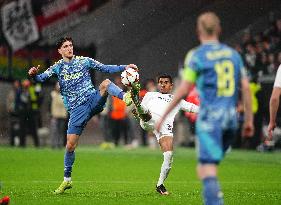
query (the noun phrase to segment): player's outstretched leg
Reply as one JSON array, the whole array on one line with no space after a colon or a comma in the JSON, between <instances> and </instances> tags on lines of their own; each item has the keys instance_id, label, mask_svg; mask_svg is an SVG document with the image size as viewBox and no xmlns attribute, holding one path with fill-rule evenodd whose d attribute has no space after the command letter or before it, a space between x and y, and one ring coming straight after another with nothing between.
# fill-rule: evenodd
<instances>
[{"instance_id":1,"label":"player's outstretched leg","mask_svg":"<svg viewBox=\"0 0 281 205\"><path fill-rule=\"evenodd\" d=\"M120 88L108 79L106 79L100 84L99 88L101 96L103 96L107 93L112 96L114 96L124 101L127 106L131 105L132 104L131 93L130 91L126 92L126 93Z\"/></svg>"},{"instance_id":2,"label":"player's outstretched leg","mask_svg":"<svg viewBox=\"0 0 281 205\"><path fill-rule=\"evenodd\" d=\"M137 109L133 111L136 113L137 113L137 115L133 113L136 119L136 116L145 122L149 121L152 117L150 113L144 110L141 106L140 100L139 97L139 92L141 87L139 83L139 82L132 84L131 93L131 98L136 108Z\"/></svg>"}]
</instances>

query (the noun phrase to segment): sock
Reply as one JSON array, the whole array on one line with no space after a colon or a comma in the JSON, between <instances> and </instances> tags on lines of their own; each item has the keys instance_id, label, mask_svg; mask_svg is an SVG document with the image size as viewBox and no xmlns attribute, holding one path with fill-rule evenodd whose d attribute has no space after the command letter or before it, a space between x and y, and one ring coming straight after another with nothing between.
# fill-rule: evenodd
<instances>
[{"instance_id":1,"label":"sock","mask_svg":"<svg viewBox=\"0 0 281 205\"><path fill-rule=\"evenodd\" d=\"M111 95L117 97L122 100L123 100L123 97L125 93L121 90L123 89L121 89L112 82L111 82L108 87L108 88L107 92Z\"/></svg>"},{"instance_id":2,"label":"sock","mask_svg":"<svg viewBox=\"0 0 281 205\"><path fill-rule=\"evenodd\" d=\"M74 151L70 152L66 150L64 160L64 176L67 181L71 176L72 168L75 158L75 153Z\"/></svg>"},{"instance_id":3,"label":"sock","mask_svg":"<svg viewBox=\"0 0 281 205\"><path fill-rule=\"evenodd\" d=\"M219 183L218 182L217 177L208 177L204 179L203 180L203 193L205 204L206 205L223 205L223 195L220 189Z\"/></svg>"},{"instance_id":4,"label":"sock","mask_svg":"<svg viewBox=\"0 0 281 205\"><path fill-rule=\"evenodd\" d=\"M167 178L170 171L172 162L172 158L173 152L171 151L167 151L163 153L163 158L164 158L161 169L160 176L158 181L157 186L159 186L164 183L165 179Z\"/></svg>"},{"instance_id":5,"label":"sock","mask_svg":"<svg viewBox=\"0 0 281 205\"><path fill-rule=\"evenodd\" d=\"M71 177L64 177L64 181L70 182L71 181Z\"/></svg>"}]
</instances>

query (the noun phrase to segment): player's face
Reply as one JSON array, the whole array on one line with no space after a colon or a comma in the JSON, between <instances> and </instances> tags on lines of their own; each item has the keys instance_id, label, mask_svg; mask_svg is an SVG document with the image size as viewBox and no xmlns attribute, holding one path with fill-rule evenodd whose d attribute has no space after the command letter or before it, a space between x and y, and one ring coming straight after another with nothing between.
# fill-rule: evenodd
<instances>
[{"instance_id":1,"label":"player's face","mask_svg":"<svg viewBox=\"0 0 281 205\"><path fill-rule=\"evenodd\" d=\"M71 41L66 41L62 44L61 48L58 49L58 52L62 55L63 59L64 57L67 58L71 59L73 56L73 45Z\"/></svg>"},{"instance_id":2,"label":"player's face","mask_svg":"<svg viewBox=\"0 0 281 205\"><path fill-rule=\"evenodd\" d=\"M172 91L173 83L172 84L169 78L160 78L158 82L158 88L160 93L165 94L170 93Z\"/></svg>"}]
</instances>

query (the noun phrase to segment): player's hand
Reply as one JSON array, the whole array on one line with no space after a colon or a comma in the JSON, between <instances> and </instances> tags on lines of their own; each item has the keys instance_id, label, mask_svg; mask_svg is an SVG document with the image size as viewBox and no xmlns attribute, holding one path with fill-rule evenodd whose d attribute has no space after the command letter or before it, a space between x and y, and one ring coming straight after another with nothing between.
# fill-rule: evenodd
<instances>
[{"instance_id":1,"label":"player's hand","mask_svg":"<svg viewBox=\"0 0 281 205\"><path fill-rule=\"evenodd\" d=\"M267 128L268 133L267 140L271 141L273 137L273 131L276 126L276 123L275 122L273 123L270 122L268 126L268 130Z\"/></svg>"},{"instance_id":2,"label":"player's hand","mask_svg":"<svg viewBox=\"0 0 281 205\"><path fill-rule=\"evenodd\" d=\"M125 69L132 68L137 71L139 70L137 66L134 64L130 64L126 66Z\"/></svg>"},{"instance_id":3,"label":"player's hand","mask_svg":"<svg viewBox=\"0 0 281 205\"><path fill-rule=\"evenodd\" d=\"M155 130L158 132L160 132L160 129L163 123L163 119L162 118L157 122L156 122L155 126Z\"/></svg>"},{"instance_id":4,"label":"player's hand","mask_svg":"<svg viewBox=\"0 0 281 205\"><path fill-rule=\"evenodd\" d=\"M28 72L29 76L34 77L36 74L37 76L38 71L39 73L40 65L36 66L38 67L34 67L30 68Z\"/></svg>"},{"instance_id":5,"label":"player's hand","mask_svg":"<svg viewBox=\"0 0 281 205\"><path fill-rule=\"evenodd\" d=\"M242 129L242 136L245 137L252 137L254 133L254 127L252 122L244 122Z\"/></svg>"}]
</instances>

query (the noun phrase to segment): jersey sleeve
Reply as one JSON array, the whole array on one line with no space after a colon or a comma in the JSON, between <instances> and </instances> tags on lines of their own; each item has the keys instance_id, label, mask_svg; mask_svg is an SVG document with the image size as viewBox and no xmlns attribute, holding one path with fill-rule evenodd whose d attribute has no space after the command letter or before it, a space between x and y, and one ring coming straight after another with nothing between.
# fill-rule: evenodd
<instances>
[{"instance_id":1,"label":"jersey sleeve","mask_svg":"<svg viewBox=\"0 0 281 205\"><path fill-rule=\"evenodd\" d=\"M89 69L94 69L100 71L100 72L109 73L121 72L125 70L126 65L119 65L121 66L115 65L105 65L96 60L95 60L91 58L87 57L86 59L88 66Z\"/></svg>"},{"instance_id":2,"label":"jersey sleeve","mask_svg":"<svg viewBox=\"0 0 281 205\"><path fill-rule=\"evenodd\" d=\"M192 103L190 103L184 100L181 100L180 103L180 109L184 111L194 113L198 113L199 109L199 106L196 105Z\"/></svg>"},{"instance_id":3,"label":"jersey sleeve","mask_svg":"<svg viewBox=\"0 0 281 205\"><path fill-rule=\"evenodd\" d=\"M281 65L279 65L279 67L277 71L276 77L275 78L274 87L278 87L281 88Z\"/></svg>"},{"instance_id":4,"label":"jersey sleeve","mask_svg":"<svg viewBox=\"0 0 281 205\"><path fill-rule=\"evenodd\" d=\"M197 57L194 49L190 50L186 56L184 63L184 67L182 75L182 80L188 81L194 83L196 80L197 79L198 67L196 63L197 59Z\"/></svg>"},{"instance_id":5,"label":"jersey sleeve","mask_svg":"<svg viewBox=\"0 0 281 205\"><path fill-rule=\"evenodd\" d=\"M56 74L56 70L58 65L56 64L55 64L51 66L46 70L42 73L38 75L37 74L34 78L34 80L37 82L43 82L45 81L55 74Z\"/></svg>"}]
</instances>

